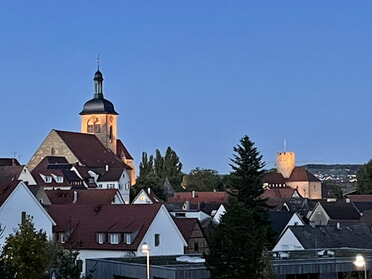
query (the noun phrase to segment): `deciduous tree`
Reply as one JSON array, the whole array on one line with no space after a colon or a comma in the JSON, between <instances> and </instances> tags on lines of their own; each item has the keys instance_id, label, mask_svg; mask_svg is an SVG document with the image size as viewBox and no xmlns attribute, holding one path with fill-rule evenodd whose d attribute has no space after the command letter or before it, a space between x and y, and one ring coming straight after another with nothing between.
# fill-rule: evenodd
<instances>
[{"instance_id":1,"label":"deciduous tree","mask_svg":"<svg viewBox=\"0 0 372 279\"><path fill-rule=\"evenodd\" d=\"M2 278L7 278L8 274L13 274L14 278L27 279L36 279L41 278L46 271L49 262L48 247L48 240L45 232L41 230L37 231L34 227L31 216L27 216L19 226L19 229L13 234L7 237L2 252L1 256L4 275L0 276Z\"/></svg>"},{"instance_id":2,"label":"deciduous tree","mask_svg":"<svg viewBox=\"0 0 372 279\"><path fill-rule=\"evenodd\" d=\"M183 189L185 189L188 191L204 191L223 190L223 186L221 177L216 170L196 168L191 170L189 174L184 175L181 185Z\"/></svg>"},{"instance_id":3,"label":"deciduous tree","mask_svg":"<svg viewBox=\"0 0 372 279\"><path fill-rule=\"evenodd\" d=\"M142 161L139 167L139 176L137 179L136 185L138 189L147 188L151 188L158 197L164 199L165 197L164 188L164 184L167 179L174 188L180 189L180 187L183 175L182 170L182 164L178 156L175 151L168 147L163 157L161 153L157 148L155 152L155 157L152 155L148 156L146 152L142 152Z\"/></svg>"}]
</instances>

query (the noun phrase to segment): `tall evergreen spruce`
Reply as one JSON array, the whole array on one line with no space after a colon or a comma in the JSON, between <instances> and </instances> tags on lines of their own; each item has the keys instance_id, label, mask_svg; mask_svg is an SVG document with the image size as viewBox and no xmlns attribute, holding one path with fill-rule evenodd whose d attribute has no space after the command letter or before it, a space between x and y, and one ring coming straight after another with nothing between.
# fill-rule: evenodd
<instances>
[{"instance_id":1,"label":"tall evergreen spruce","mask_svg":"<svg viewBox=\"0 0 372 279\"><path fill-rule=\"evenodd\" d=\"M261 181L264 164L261 156L254 145L246 135L240 140L240 144L235 147L231 165L232 169L231 178L231 197L224 216L209 241L210 252L206 257L206 263L211 275L212 279L266 278L270 278L270 272L268 272L268 263L264 256L264 253L269 244L271 233L266 202L259 197L263 192Z\"/></svg>"}]
</instances>

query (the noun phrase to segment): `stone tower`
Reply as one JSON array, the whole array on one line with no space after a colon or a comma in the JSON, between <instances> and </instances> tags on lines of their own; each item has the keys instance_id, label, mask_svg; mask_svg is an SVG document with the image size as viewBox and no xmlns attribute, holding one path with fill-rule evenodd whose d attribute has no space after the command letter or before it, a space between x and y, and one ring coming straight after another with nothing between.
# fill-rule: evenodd
<instances>
[{"instance_id":1,"label":"stone tower","mask_svg":"<svg viewBox=\"0 0 372 279\"><path fill-rule=\"evenodd\" d=\"M82 112L80 112L81 118L81 133L87 133L96 135L99 140L109 149L111 149L114 154L117 154L117 117L118 113L115 111L114 106L111 102L104 98L103 93L103 76L98 67L94 77L94 81L95 91L93 99L90 100L85 103Z\"/></svg>"},{"instance_id":2,"label":"stone tower","mask_svg":"<svg viewBox=\"0 0 372 279\"><path fill-rule=\"evenodd\" d=\"M276 164L278 173L281 173L284 178L289 178L292 172L295 167L295 153L293 152L278 152L276 155Z\"/></svg>"}]
</instances>

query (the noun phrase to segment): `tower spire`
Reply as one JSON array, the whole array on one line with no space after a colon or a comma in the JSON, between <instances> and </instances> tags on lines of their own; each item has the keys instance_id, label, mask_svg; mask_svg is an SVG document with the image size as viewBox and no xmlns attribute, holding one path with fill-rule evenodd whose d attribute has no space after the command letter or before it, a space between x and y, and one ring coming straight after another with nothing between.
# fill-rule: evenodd
<instances>
[{"instance_id":1,"label":"tower spire","mask_svg":"<svg viewBox=\"0 0 372 279\"><path fill-rule=\"evenodd\" d=\"M97 71L99 71L100 59L100 55L98 52L97 59Z\"/></svg>"},{"instance_id":2,"label":"tower spire","mask_svg":"<svg viewBox=\"0 0 372 279\"><path fill-rule=\"evenodd\" d=\"M97 70L94 76L95 91L94 98L97 99L103 99L103 76L99 69L100 60L100 56L98 52L97 61Z\"/></svg>"}]
</instances>

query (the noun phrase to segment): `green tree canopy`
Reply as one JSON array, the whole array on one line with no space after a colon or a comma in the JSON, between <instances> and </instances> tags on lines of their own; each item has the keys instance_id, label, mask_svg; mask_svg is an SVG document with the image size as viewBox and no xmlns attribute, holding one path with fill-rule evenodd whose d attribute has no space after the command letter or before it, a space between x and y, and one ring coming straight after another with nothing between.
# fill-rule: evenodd
<instances>
[{"instance_id":1,"label":"green tree canopy","mask_svg":"<svg viewBox=\"0 0 372 279\"><path fill-rule=\"evenodd\" d=\"M155 157L152 155L148 156L146 152L142 152L142 160L139 166L139 176L137 179L136 185L138 189L147 188L151 188L154 192L159 198L165 199L164 184L167 178L172 186L179 191L183 175L182 170L182 164L178 156L175 151L168 147L163 157L161 153L157 148L155 152Z\"/></svg>"},{"instance_id":2,"label":"green tree canopy","mask_svg":"<svg viewBox=\"0 0 372 279\"><path fill-rule=\"evenodd\" d=\"M360 194L372 194L372 160L369 160L369 162L361 166L361 167L357 173L357 185L356 189L359 195Z\"/></svg>"},{"instance_id":3,"label":"green tree canopy","mask_svg":"<svg viewBox=\"0 0 372 279\"><path fill-rule=\"evenodd\" d=\"M190 173L183 176L183 179L181 184L182 188L188 191L207 191L220 190L224 190L222 179L216 170L206 169L195 168L190 171Z\"/></svg>"},{"instance_id":4,"label":"green tree canopy","mask_svg":"<svg viewBox=\"0 0 372 279\"><path fill-rule=\"evenodd\" d=\"M45 232L41 230L37 231L34 227L31 216L27 216L23 222L19 225L19 229L13 234L7 237L1 254L2 266L2 271L5 274L0 274L0 278L9 278L10 274L14 274L11 278L16 275L14 278L27 279L35 279L42 278L46 271L49 262L48 247L48 240Z\"/></svg>"},{"instance_id":5,"label":"green tree canopy","mask_svg":"<svg viewBox=\"0 0 372 279\"><path fill-rule=\"evenodd\" d=\"M264 257L264 253L269 245L272 235L268 218L268 208L265 201L260 199L263 190L261 180L264 164L261 156L254 145L250 140L248 136L244 136L238 145L233 149L234 153L231 165L232 171L230 176L231 194L229 203L219 225L209 240L210 253L206 257L206 264L211 273L211 279L233 278L237 279L254 278L260 279L267 278L268 262L266 257Z\"/></svg>"},{"instance_id":6,"label":"green tree canopy","mask_svg":"<svg viewBox=\"0 0 372 279\"><path fill-rule=\"evenodd\" d=\"M264 167L265 165L260 154L254 144L246 135L240 140L240 144L233 148L234 153L230 164L232 171L230 178L230 186L233 193L236 193L238 200L244 203L249 207L254 207L258 204L263 205L259 198L264 190L262 186L261 179L264 172Z\"/></svg>"}]
</instances>

